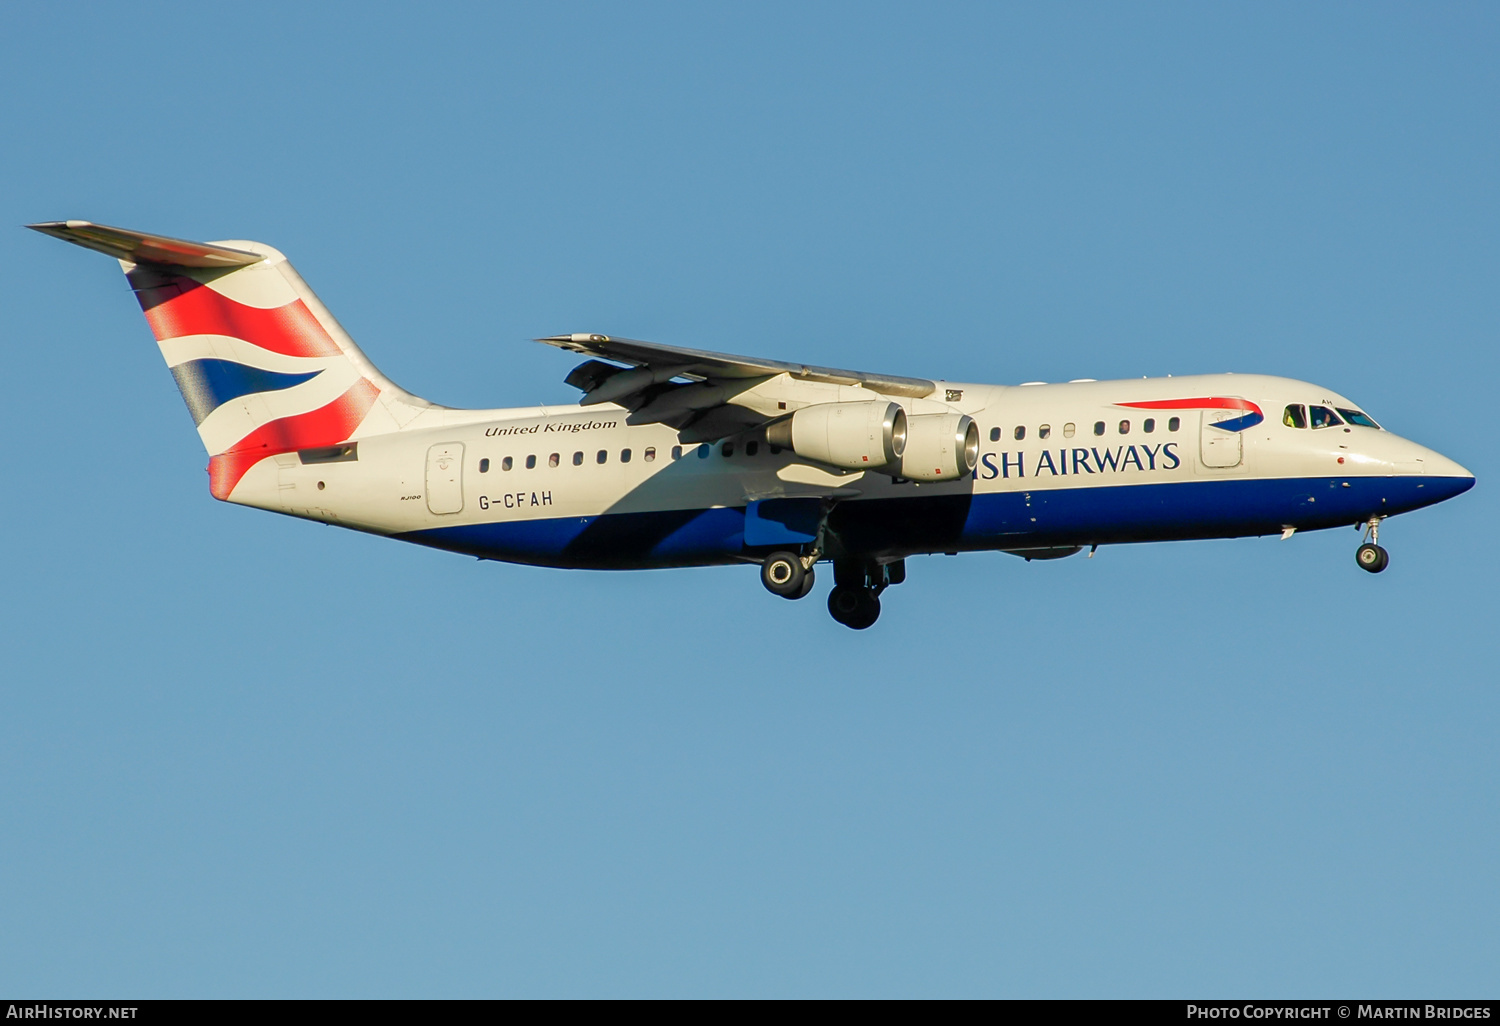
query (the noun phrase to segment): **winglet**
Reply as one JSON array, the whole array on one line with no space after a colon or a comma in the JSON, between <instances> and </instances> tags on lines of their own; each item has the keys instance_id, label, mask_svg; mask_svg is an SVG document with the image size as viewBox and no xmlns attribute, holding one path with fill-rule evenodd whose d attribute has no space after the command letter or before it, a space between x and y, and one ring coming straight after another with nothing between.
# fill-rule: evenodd
<instances>
[{"instance_id":1,"label":"winglet","mask_svg":"<svg viewBox=\"0 0 1500 1026\"><path fill-rule=\"evenodd\" d=\"M217 245L182 240L99 225L81 219L31 224L26 227L80 246L98 251L121 260L200 268L227 268L245 266L261 260L261 255Z\"/></svg>"}]
</instances>

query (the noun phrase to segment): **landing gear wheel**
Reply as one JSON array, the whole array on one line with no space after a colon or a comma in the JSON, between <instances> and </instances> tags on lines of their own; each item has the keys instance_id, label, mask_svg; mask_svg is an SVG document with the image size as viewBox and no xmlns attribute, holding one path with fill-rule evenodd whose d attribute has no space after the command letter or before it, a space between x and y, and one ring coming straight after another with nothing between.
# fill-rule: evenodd
<instances>
[{"instance_id":1,"label":"landing gear wheel","mask_svg":"<svg viewBox=\"0 0 1500 1026\"><path fill-rule=\"evenodd\" d=\"M800 599L806 597L813 589L815 582L815 572L811 567L805 572L800 590L795 595L787 596L792 599Z\"/></svg>"},{"instance_id":2,"label":"landing gear wheel","mask_svg":"<svg viewBox=\"0 0 1500 1026\"><path fill-rule=\"evenodd\" d=\"M1371 543L1361 544L1356 553L1356 559L1359 566L1370 573L1379 573L1388 567L1389 559L1388 552L1381 546Z\"/></svg>"},{"instance_id":3,"label":"landing gear wheel","mask_svg":"<svg viewBox=\"0 0 1500 1026\"><path fill-rule=\"evenodd\" d=\"M761 579L765 587L774 594L789 599L799 598L806 594L805 586L810 587L811 573L803 568L801 557L793 553L785 551L772 552L763 562L761 569Z\"/></svg>"},{"instance_id":4,"label":"landing gear wheel","mask_svg":"<svg viewBox=\"0 0 1500 1026\"><path fill-rule=\"evenodd\" d=\"M874 625L880 613L880 601L872 589L850 585L837 585L830 593L828 603L830 613L837 622L856 630L862 630Z\"/></svg>"}]
</instances>

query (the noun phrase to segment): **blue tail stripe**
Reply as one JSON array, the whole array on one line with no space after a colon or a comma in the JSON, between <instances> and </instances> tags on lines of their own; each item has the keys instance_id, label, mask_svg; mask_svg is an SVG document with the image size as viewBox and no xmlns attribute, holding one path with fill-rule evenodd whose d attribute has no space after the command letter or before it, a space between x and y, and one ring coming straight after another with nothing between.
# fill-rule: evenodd
<instances>
[{"instance_id":1,"label":"blue tail stripe","mask_svg":"<svg viewBox=\"0 0 1500 1026\"><path fill-rule=\"evenodd\" d=\"M222 359L200 359L173 366L171 370L196 425L200 424L220 405L248 394L281 390L303 383L320 374L321 370L304 373L284 373L265 370Z\"/></svg>"}]
</instances>

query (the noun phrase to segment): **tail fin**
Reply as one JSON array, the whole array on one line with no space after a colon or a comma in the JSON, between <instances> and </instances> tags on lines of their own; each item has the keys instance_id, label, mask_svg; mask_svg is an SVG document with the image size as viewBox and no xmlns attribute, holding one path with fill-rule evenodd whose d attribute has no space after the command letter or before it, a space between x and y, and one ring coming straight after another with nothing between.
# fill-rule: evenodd
<instances>
[{"instance_id":1,"label":"tail fin","mask_svg":"<svg viewBox=\"0 0 1500 1026\"><path fill-rule=\"evenodd\" d=\"M118 258L182 394L209 455L210 489L216 498L226 499L253 464L280 453L332 445L401 428L431 404L400 389L374 367L277 249L243 241L196 243L76 221L29 225L33 229Z\"/></svg>"}]
</instances>

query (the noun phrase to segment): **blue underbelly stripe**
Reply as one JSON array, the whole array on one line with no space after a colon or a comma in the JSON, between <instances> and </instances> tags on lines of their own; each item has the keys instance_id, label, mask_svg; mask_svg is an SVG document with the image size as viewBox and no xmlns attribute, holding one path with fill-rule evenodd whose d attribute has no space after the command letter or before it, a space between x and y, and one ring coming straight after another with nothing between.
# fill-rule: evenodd
<instances>
[{"instance_id":1,"label":"blue underbelly stripe","mask_svg":"<svg viewBox=\"0 0 1500 1026\"><path fill-rule=\"evenodd\" d=\"M1271 534L1291 525L1303 531L1350 525L1374 515L1394 515L1443 501L1472 487L1473 478L1398 477L1196 481L1042 491L950 495L846 502L836 506L829 525L852 552L905 553L1103 543L1138 542ZM486 558L543 565L588 568L625 568L702 565L732 562L745 555L743 508L714 508L535 520L516 520L433 528L397 535L404 540Z\"/></svg>"}]
</instances>

